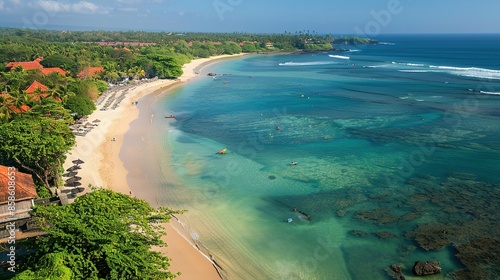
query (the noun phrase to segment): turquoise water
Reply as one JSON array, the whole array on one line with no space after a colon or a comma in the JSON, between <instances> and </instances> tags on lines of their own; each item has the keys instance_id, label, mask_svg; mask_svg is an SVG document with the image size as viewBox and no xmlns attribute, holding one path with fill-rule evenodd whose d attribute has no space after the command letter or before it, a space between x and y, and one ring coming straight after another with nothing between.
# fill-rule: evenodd
<instances>
[{"instance_id":1,"label":"turquoise water","mask_svg":"<svg viewBox=\"0 0 500 280\"><path fill-rule=\"evenodd\" d=\"M408 277L415 260L440 260L443 271L439 279L464 266L455 256L455 246L483 237L499 238L498 223L500 156L500 35L450 36L394 36L380 39L384 44L367 46L340 46L351 51L339 53L252 55L211 65L202 70L221 74L215 78L204 76L194 83L186 85L158 101L155 110L162 115L177 115L177 120L163 120L170 123L168 131L160 124L155 131L160 144L158 155L170 153L169 161L178 180L156 174L160 203L189 211L183 217L193 238L198 239L208 248L231 279L390 279L384 270L391 264L400 264ZM216 153L226 147L226 155ZM439 232L452 233L444 238Z\"/></svg>"}]
</instances>

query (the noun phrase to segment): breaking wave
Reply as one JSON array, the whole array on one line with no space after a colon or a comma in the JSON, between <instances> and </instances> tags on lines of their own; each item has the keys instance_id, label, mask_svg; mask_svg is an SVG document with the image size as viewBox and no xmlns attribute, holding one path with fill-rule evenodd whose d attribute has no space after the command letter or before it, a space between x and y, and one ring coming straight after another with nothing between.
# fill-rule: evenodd
<instances>
[{"instance_id":1,"label":"breaking wave","mask_svg":"<svg viewBox=\"0 0 500 280\"><path fill-rule=\"evenodd\" d=\"M279 63L279 66L307 66L322 65L335 64L334 62L328 61L317 61L315 62L285 62Z\"/></svg>"},{"instance_id":2,"label":"breaking wave","mask_svg":"<svg viewBox=\"0 0 500 280\"><path fill-rule=\"evenodd\" d=\"M480 91L480 93L492 95L500 95L500 92L494 92Z\"/></svg>"},{"instance_id":3,"label":"breaking wave","mask_svg":"<svg viewBox=\"0 0 500 280\"><path fill-rule=\"evenodd\" d=\"M341 59L344 59L347 60L351 58L347 56L333 55L329 55L329 57Z\"/></svg>"},{"instance_id":4,"label":"breaking wave","mask_svg":"<svg viewBox=\"0 0 500 280\"><path fill-rule=\"evenodd\" d=\"M399 70L397 71L402 72L417 73L423 73L430 72L432 71L426 70Z\"/></svg>"},{"instance_id":5,"label":"breaking wave","mask_svg":"<svg viewBox=\"0 0 500 280\"><path fill-rule=\"evenodd\" d=\"M463 67L441 66L437 66L431 65L430 68L439 70L443 70L451 74L462 76L479 78L488 79L500 79L500 70L495 70L483 68L471 67L461 68Z\"/></svg>"}]
</instances>

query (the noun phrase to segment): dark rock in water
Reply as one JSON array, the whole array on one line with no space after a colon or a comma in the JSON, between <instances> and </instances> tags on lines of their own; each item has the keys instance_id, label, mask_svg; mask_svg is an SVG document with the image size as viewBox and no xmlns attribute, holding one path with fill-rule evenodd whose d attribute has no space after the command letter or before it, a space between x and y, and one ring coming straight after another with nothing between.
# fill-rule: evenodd
<instances>
[{"instance_id":1,"label":"dark rock in water","mask_svg":"<svg viewBox=\"0 0 500 280\"><path fill-rule=\"evenodd\" d=\"M351 235L363 237L367 235L368 233L364 231L360 230L352 230L349 232Z\"/></svg>"},{"instance_id":2,"label":"dark rock in water","mask_svg":"<svg viewBox=\"0 0 500 280\"><path fill-rule=\"evenodd\" d=\"M425 263L420 261L416 261L413 267L413 273L418 276L424 276L438 274L441 272L441 269L439 261L428 261Z\"/></svg>"},{"instance_id":3,"label":"dark rock in water","mask_svg":"<svg viewBox=\"0 0 500 280\"><path fill-rule=\"evenodd\" d=\"M453 279L463 280L468 279L497 279L498 275L500 275L500 267L498 264L500 260L500 241L490 238L483 238L474 240L469 243L456 246L458 252L457 256L460 261L465 265L467 269L455 271L451 273Z\"/></svg>"},{"instance_id":4,"label":"dark rock in water","mask_svg":"<svg viewBox=\"0 0 500 280\"><path fill-rule=\"evenodd\" d=\"M211 72L206 75L208 76L218 76L216 75L218 74L214 73Z\"/></svg>"},{"instance_id":5,"label":"dark rock in water","mask_svg":"<svg viewBox=\"0 0 500 280\"><path fill-rule=\"evenodd\" d=\"M395 264L394 264L392 265L391 266L391 270L398 273L401 273L401 267Z\"/></svg>"},{"instance_id":6,"label":"dark rock in water","mask_svg":"<svg viewBox=\"0 0 500 280\"><path fill-rule=\"evenodd\" d=\"M376 232L372 233L374 234L378 237L382 239L387 239L394 238L396 235L390 232L386 232L382 231L383 232Z\"/></svg>"},{"instance_id":7,"label":"dark rock in water","mask_svg":"<svg viewBox=\"0 0 500 280\"><path fill-rule=\"evenodd\" d=\"M272 175L269 175L268 178L272 180L276 179L276 176Z\"/></svg>"},{"instance_id":8,"label":"dark rock in water","mask_svg":"<svg viewBox=\"0 0 500 280\"><path fill-rule=\"evenodd\" d=\"M439 223L430 223L428 224L419 225L414 231L407 232L406 237L409 238L413 238L419 244L422 249L427 250L438 250L443 248L451 242L450 238L454 235L457 230L457 228L446 225Z\"/></svg>"},{"instance_id":9,"label":"dark rock in water","mask_svg":"<svg viewBox=\"0 0 500 280\"><path fill-rule=\"evenodd\" d=\"M400 266L395 264L394 264L390 266L390 269L386 269L388 275L394 279L401 280L405 280L405 278L403 274Z\"/></svg>"}]
</instances>

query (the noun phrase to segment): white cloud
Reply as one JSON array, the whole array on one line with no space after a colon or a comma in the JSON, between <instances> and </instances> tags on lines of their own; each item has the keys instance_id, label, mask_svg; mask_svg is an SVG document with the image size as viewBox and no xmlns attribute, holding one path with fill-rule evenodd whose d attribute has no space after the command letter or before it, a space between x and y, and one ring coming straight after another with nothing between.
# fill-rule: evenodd
<instances>
[{"instance_id":1,"label":"white cloud","mask_svg":"<svg viewBox=\"0 0 500 280\"><path fill-rule=\"evenodd\" d=\"M2 1L0 1L0 10L3 10L4 8L4 2Z\"/></svg>"},{"instance_id":2,"label":"white cloud","mask_svg":"<svg viewBox=\"0 0 500 280\"><path fill-rule=\"evenodd\" d=\"M85 1L80 1L76 3L62 3L57 1L51 0L38 0L33 3L36 7L44 9L45 11L54 13L65 12L85 14L108 14L112 9L99 6L91 2Z\"/></svg>"}]
</instances>

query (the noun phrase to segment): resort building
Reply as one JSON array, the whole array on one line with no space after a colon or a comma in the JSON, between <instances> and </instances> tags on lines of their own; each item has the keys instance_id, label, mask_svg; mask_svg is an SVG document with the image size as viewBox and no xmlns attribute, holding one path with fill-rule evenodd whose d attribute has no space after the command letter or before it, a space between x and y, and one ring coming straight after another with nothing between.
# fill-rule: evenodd
<instances>
[{"instance_id":1,"label":"resort building","mask_svg":"<svg viewBox=\"0 0 500 280\"><path fill-rule=\"evenodd\" d=\"M0 237L6 237L10 235L9 230L5 227L14 223L16 229L23 227L29 230L31 217L29 213L34 205L34 201L37 196L36 189L32 176L28 174L20 172L16 169L6 166L0 165Z\"/></svg>"},{"instance_id":2,"label":"resort building","mask_svg":"<svg viewBox=\"0 0 500 280\"><path fill-rule=\"evenodd\" d=\"M20 67L24 70L28 71L33 70L40 70L42 75L49 75L53 73L57 73L63 76L66 76L66 72L62 69L58 67L54 67L44 68L42 64L40 63L43 59L43 57L40 57L30 62L9 62L6 66L6 70L9 71L13 70L19 67Z\"/></svg>"},{"instance_id":3,"label":"resort building","mask_svg":"<svg viewBox=\"0 0 500 280\"><path fill-rule=\"evenodd\" d=\"M42 92L50 90L49 89L48 87L35 80L26 90L27 95L28 94L32 94L38 91L38 92Z\"/></svg>"},{"instance_id":4,"label":"resort building","mask_svg":"<svg viewBox=\"0 0 500 280\"><path fill-rule=\"evenodd\" d=\"M24 71L25 70L30 71L28 70L43 69L43 67L40 63L41 59L42 60L44 59L41 57L38 58L30 62L9 62L6 66L6 68L8 71L13 70L19 67L22 67Z\"/></svg>"}]
</instances>

